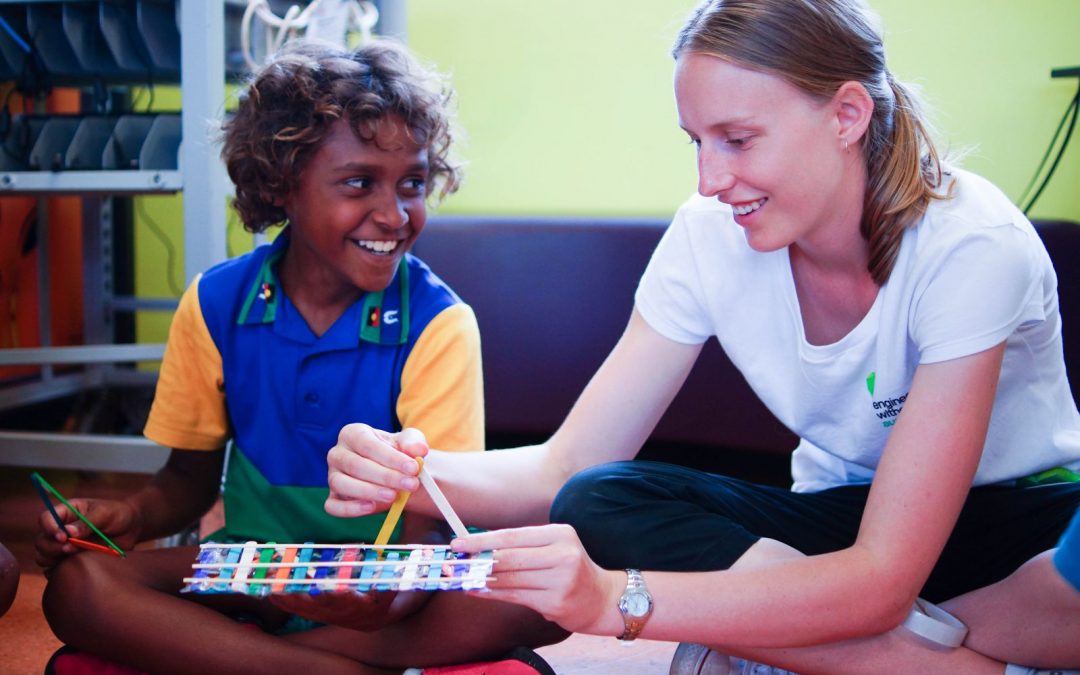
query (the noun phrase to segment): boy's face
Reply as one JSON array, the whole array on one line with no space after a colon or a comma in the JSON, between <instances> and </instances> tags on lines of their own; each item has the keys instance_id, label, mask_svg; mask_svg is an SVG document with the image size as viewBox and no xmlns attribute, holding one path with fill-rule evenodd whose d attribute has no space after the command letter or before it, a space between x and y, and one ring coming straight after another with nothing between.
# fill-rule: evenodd
<instances>
[{"instance_id":1,"label":"boy's face","mask_svg":"<svg viewBox=\"0 0 1080 675\"><path fill-rule=\"evenodd\" d=\"M426 186L428 171L426 150L411 140L401 119L391 115L375 124L375 138L370 142L361 141L345 121L337 121L321 146L308 160L295 190L285 197L283 206L291 225L292 238L289 255L294 256L294 268L304 270L308 282L329 286L327 292L348 291L349 286L367 291L379 291L389 285L402 258L422 231L426 221Z\"/></svg>"}]
</instances>

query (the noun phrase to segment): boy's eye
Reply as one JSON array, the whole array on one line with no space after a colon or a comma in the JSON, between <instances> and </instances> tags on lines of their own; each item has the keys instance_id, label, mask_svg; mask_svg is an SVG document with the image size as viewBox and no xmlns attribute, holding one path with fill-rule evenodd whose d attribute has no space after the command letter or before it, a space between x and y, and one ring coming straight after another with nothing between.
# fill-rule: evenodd
<instances>
[{"instance_id":1,"label":"boy's eye","mask_svg":"<svg viewBox=\"0 0 1080 675\"><path fill-rule=\"evenodd\" d=\"M344 184L359 189L364 189L369 188L372 182L370 178L364 177L354 177L346 180Z\"/></svg>"},{"instance_id":2,"label":"boy's eye","mask_svg":"<svg viewBox=\"0 0 1080 675\"><path fill-rule=\"evenodd\" d=\"M426 180L418 177L410 178L403 181L403 186L407 189L420 192L424 190L426 185Z\"/></svg>"},{"instance_id":3,"label":"boy's eye","mask_svg":"<svg viewBox=\"0 0 1080 675\"><path fill-rule=\"evenodd\" d=\"M725 141L729 144L738 147L743 147L751 140L751 136L744 136L742 137L730 137Z\"/></svg>"}]
</instances>

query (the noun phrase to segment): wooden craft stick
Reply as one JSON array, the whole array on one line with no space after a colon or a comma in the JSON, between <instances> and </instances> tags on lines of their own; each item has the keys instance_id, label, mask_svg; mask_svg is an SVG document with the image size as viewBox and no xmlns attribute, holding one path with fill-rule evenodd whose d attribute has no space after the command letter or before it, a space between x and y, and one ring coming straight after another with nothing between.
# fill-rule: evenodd
<instances>
[{"instance_id":1,"label":"wooden craft stick","mask_svg":"<svg viewBox=\"0 0 1080 675\"><path fill-rule=\"evenodd\" d=\"M284 580L289 577L290 570L288 566L295 561L297 554L297 547L289 547L285 549L282 560L282 565L278 568L274 578L279 581L272 586L272 592L278 593L283 592L285 588L285 584Z\"/></svg>"},{"instance_id":2,"label":"wooden craft stick","mask_svg":"<svg viewBox=\"0 0 1080 675\"><path fill-rule=\"evenodd\" d=\"M340 562L351 565L356 562L358 550L355 548L344 549L342 557ZM347 567L342 567L337 570L337 578L341 580L349 580L351 577L351 570ZM337 587L339 591L347 589L347 584L341 583Z\"/></svg>"},{"instance_id":3,"label":"wooden craft stick","mask_svg":"<svg viewBox=\"0 0 1080 675\"><path fill-rule=\"evenodd\" d=\"M409 546L333 545L256 543L251 541L238 545L203 544L193 565L194 575L183 579L189 585L183 592L206 593L239 593L261 597L275 593L306 593L312 595L337 592L358 592L400 590L469 590L485 588L495 563L492 552L483 552L477 558L451 553L446 546Z\"/></svg>"},{"instance_id":4,"label":"wooden craft stick","mask_svg":"<svg viewBox=\"0 0 1080 675\"><path fill-rule=\"evenodd\" d=\"M343 544L324 544L306 543L301 546L307 549L317 550L330 549L340 549L357 548L361 550L372 549L385 548L385 546L379 546L372 544L347 543ZM243 545L232 543L208 542L200 544L200 549L207 549L218 548L231 550ZM392 548L401 549L435 549L440 547L437 545L425 544L395 544ZM259 546L266 546L270 544L263 544ZM277 544L277 546L282 546L282 544Z\"/></svg>"},{"instance_id":5,"label":"wooden craft stick","mask_svg":"<svg viewBox=\"0 0 1080 675\"><path fill-rule=\"evenodd\" d=\"M240 559L237 565L231 586L234 591L240 593L244 593L247 589L248 576L257 553L257 542L251 541L243 545L241 549Z\"/></svg>"},{"instance_id":6,"label":"wooden craft stick","mask_svg":"<svg viewBox=\"0 0 1080 675\"><path fill-rule=\"evenodd\" d=\"M387 545L400 518L411 493L405 490L398 492L397 496L394 501L385 518L382 526L373 543L376 546L383 546ZM420 467L421 474L423 471L423 458L415 458Z\"/></svg>"},{"instance_id":7,"label":"wooden craft stick","mask_svg":"<svg viewBox=\"0 0 1080 675\"><path fill-rule=\"evenodd\" d=\"M456 537L464 537L469 534L467 529L450 504L443 493L421 462L418 478L443 516L450 525Z\"/></svg>"},{"instance_id":8,"label":"wooden craft stick","mask_svg":"<svg viewBox=\"0 0 1080 675\"><path fill-rule=\"evenodd\" d=\"M353 578L333 579L329 581L325 578L302 578L304 579L291 580L290 584L302 585L329 584L340 587L359 586L380 582L379 578ZM472 573L434 577L432 580L446 583L457 582L483 582L492 581L496 578ZM277 584L276 579L264 578L249 578L241 582L232 582L245 587L249 586L253 587ZM411 582L410 588L399 588L404 581L399 578L393 578L382 582L388 585L388 589L401 590L414 590L415 580ZM212 581L202 577L183 577L181 581L188 584L206 584ZM244 593L248 590L244 588L239 593ZM395 561L398 565L402 561Z\"/></svg>"}]
</instances>

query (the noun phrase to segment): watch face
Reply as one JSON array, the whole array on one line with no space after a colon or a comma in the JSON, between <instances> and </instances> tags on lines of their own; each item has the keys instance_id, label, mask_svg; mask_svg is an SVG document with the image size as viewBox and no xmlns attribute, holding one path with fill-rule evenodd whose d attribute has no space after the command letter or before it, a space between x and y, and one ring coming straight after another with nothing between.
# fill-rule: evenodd
<instances>
[{"instance_id":1,"label":"watch face","mask_svg":"<svg viewBox=\"0 0 1080 675\"><path fill-rule=\"evenodd\" d=\"M635 617L641 617L647 614L649 610L650 602L648 596L642 593L628 593L624 598L624 605L628 614Z\"/></svg>"}]
</instances>

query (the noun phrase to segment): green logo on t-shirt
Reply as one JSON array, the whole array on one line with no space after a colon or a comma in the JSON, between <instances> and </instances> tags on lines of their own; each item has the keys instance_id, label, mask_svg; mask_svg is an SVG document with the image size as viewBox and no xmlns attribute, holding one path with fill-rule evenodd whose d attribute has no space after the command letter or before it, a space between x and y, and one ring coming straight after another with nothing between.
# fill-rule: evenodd
<instances>
[{"instance_id":1,"label":"green logo on t-shirt","mask_svg":"<svg viewBox=\"0 0 1080 675\"><path fill-rule=\"evenodd\" d=\"M869 392L872 397L874 393L875 382L876 376L876 372L871 372L866 379L866 384Z\"/></svg>"}]
</instances>

